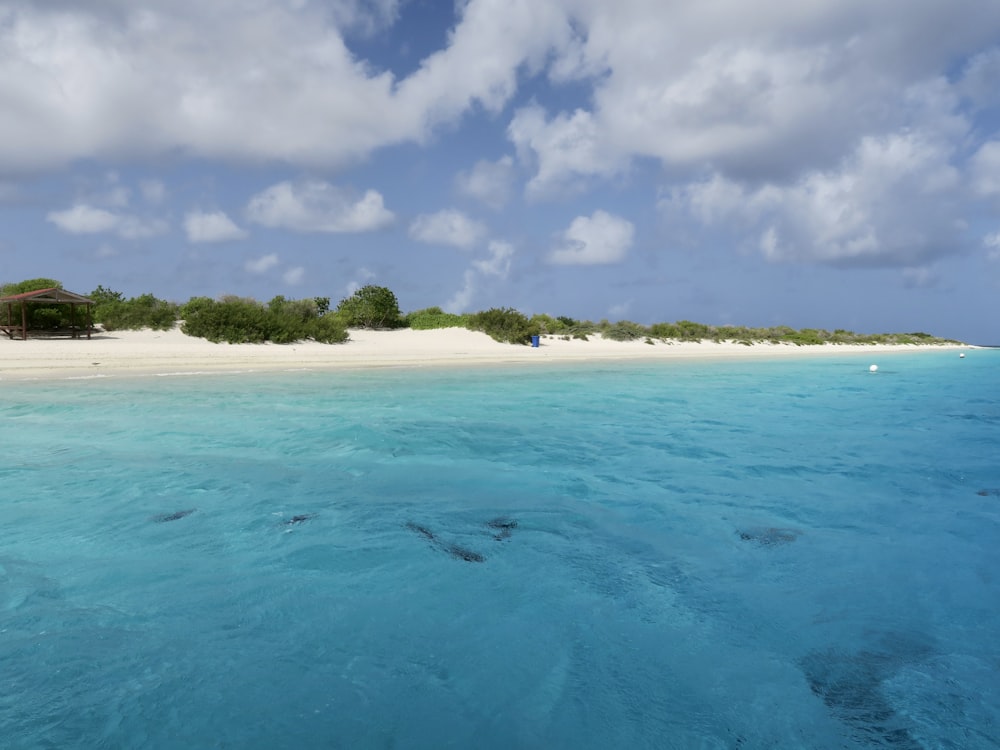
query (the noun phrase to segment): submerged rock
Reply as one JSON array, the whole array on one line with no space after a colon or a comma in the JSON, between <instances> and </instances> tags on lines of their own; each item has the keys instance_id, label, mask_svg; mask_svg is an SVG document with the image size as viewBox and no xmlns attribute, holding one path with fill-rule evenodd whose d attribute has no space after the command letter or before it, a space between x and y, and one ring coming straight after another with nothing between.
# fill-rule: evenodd
<instances>
[{"instance_id":1,"label":"submerged rock","mask_svg":"<svg viewBox=\"0 0 1000 750\"><path fill-rule=\"evenodd\" d=\"M485 557L479 553L455 544L449 544L443 548L453 557L470 562L485 562Z\"/></svg>"},{"instance_id":2,"label":"submerged rock","mask_svg":"<svg viewBox=\"0 0 1000 750\"><path fill-rule=\"evenodd\" d=\"M190 515L196 511L196 509L188 509L186 510L182 510L171 513L154 515L151 519L155 522L160 523L175 521Z\"/></svg>"},{"instance_id":3,"label":"submerged rock","mask_svg":"<svg viewBox=\"0 0 1000 750\"><path fill-rule=\"evenodd\" d=\"M518 526L518 521L505 517L496 517L485 524L496 532L493 536L495 540L500 541L511 538L512 530Z\"/></svg>"},{"instance_id":4,"label":"submerged rock","mask_svg":"<svg viewBox=\"0 0 1000 750\"><path fill-rule=\"evenodd\" d=\"M736 532L743 541L753 542L763 546L776 546L790 543L794 541L801 535L801 531L789 528L767 527L758 527L739 530Z\"/></svg>"},{"instance_id":5,"label":"submerged rock","mask_svg":"<svg viewBox=\"0 0 1000 750\"><path fill-rule=\"evenodd\" d=\"M428 527L409 521L404 524L406 528L418 534L426 539L435 547L446 552L454 558L470 562L485 562L485 557L479 553L457 544L444 542L432 531Z\"/></svg>"},{"instance_id":6,"label":"submerged rock","mask_svg":"<svg viewBox=\"0 0 1000 750\"><path fill-rule=\"evenodd\" d=\"M801 660L800 665L812 692L822 699L833 715L847 725L858 740L867 746L907 748L917 749L923 746L912 737L910 723L895 710L884 689L884 683L905 666L925 661L933 652L929 643L922 639L903 634L897 637L889 634L875 648L851 653L832 649L811 652Z\"/></svg>"},{"instance_id":7,"label":"submerged rock","mask_svg":"<svg viewBox=\"0 0 1000 750\"><path fill-rule=\"evenodd\" d=\"M406 528L419 534L433 542L436 538L433 532L426 527L425 526L408 521L405 525Z\"/></svg>"}]
</instances>

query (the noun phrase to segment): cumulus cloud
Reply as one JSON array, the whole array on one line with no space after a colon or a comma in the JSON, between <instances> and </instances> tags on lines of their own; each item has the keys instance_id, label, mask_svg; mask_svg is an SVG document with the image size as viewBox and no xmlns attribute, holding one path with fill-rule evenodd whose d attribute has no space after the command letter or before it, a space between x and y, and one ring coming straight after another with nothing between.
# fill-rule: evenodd
<instances>
[{"instance_id":1,"label":"cumulus cloud","mask_svg":"<svg viewBox=\"0 0 1000 750\"><path fill-rule=\"evenodd\" d=\"M93 234L107 232L112 232L123 238L132 240L145 239L165 233L169 228L166 222L160 219L140 217L118 213L86 204L76 204L70 208L60 211L52 211L47 214L47 220L66 233L75 234Z\"/></svg>"},{"instance_id":2,"label":"cumulus cloud","mask_svg":"<svg viewBox=\"0 0 1000 750\"><path fill-rule=\"evenodd\" d=\"M493 277L499 279L506 279L509 273L513 256L516 248L509 242L494 240L489 243L487 257L474 260L463 275L463 286L444 305L445 310L456 313L462 313L469 310L484 277Z\"/></svg>"},{"instance_id":3,"label":"cumulus cloud","mask_svg":"<svg viewBox=\"0 0 1000 750\"><path fill-rule=\"evenodd\" d=\"M974 190L981 196L995 196L1000 195L1000 140L993 140L982 145L971 160L971 170Z\"/></svg>"},{"instance_id":4,"label":"cumulus cloud","mask_svg":"<svg viewBox=\"0 0 1000 750\"><path fill-rule=\"evenodd\" d=\"M418 241L430 244L447 245L467 249L481 241L487 230L484 224L471 219L457 210L450 209L431 214L423 214L417 217L409 228L409 236Z\"/></svg>"},{"instance_id":5,"label":"cumulus cloud","mask_svg":"<svg viewBox=\"0 0 1000 750\"><path fill-rule=\"evenodd\" d=\"M279 259L278 254L267 254L257 258L248 260L244 265L246 271L253 274L262 274L273 268L279 264Z\"/></svg>"},{"instance_id":6,"label":"cumulus cloud","mask_svg":"<svg viewBox=\"0 0 1000 750\"><path fill-rule=\"evenodd\" d=\"M769 184L754 188L718 175L675 192L670 202L682 205L705 225L732 223L758 233L757 249L772 261L816 261L844 265L909 265L931 259L949 251L955 235L961 227L954 196L960 175L950 162L951 147L917 131L883 137L862 139L855 151L835 170L809 172L791 185Z\"/></svg>"},{"instance_id":7,"label":"cumulus cloud","mask_svg":"<svg viewBox=\"0 0 1000 750\"><path fill-rule=\"evenodd\" d=\"M296 285L301 284L305 276L305 268L300 266L293 267L285 271L282 277L284 282L289 285Z\"/></svg>"},{"instance_id":8,"label":"cumulus cloud","mask_svg":"<svg viewBox=\"0 0 1000 750\"><path fill-rule=\"evenodd\" d=\"M188 213L185 218L184 225L189 242L196 243L213 243L241 239L247 237L247 232L238 227L223 211L207 212L194 211Z\"/></svg>"},{"instance_id":9,"label":"cumulus cloud","mask_svg":"<svg viewBox=\"0 0 1000 750\"><path fill-rule=\"evenodd\" d=\"M368 190L360 199L343 189L321 181L309 181L298 183L285 181L272 186L251 198L246 210L247 217L250 221L272 228L285 228L300 232L356 233L377 230L390 224L394 218L393 213L385 208L382 195L374 190Z\"/></svg>"},{"instance_id":10,"label":"cumulus cloud","mask_svg":"<svg viewBox=\"0 0 1000 750\"><path fill-rule=\"evenodd\" d=\"M591 108L541 115L528 111L512 123L511 138L537 154L536 188L572 182L574 175L606 174L619 160L650 156L673 168L697 168L707 163L731 179L773 181L786 180L806 169L826 169L836 164L862 137L913 124L922 114L908 92L940 76L957 54L995 44L1000 8L992 8L983 16L977 0L960 0L961 7L924 6L915 14L909 5L896 1L874 5L821 0L789 12L786 2L767 0L750 5L733 0L706 6L636 1L610 5L586 4L571 11L579 31L554 50L549 74L585 79L594 86ZM984 56L966 78L987 81L996 64L993 55ZM996 86L990 82L982 91L997 105ZM566 143L579 142L585 155L574 155ZM958 19L955 11L972 14Z\"/></svg>"},{"instance_id":11,"label":"cumulus cloud","mask_svg":"<svg viewBox=\"0 0 1000 750\"><path fill-rule=\"evenodd\" d=\"M983 244L988 250L987 257L993 261L1000 261L1000 231L986 235L983 239Z\"/></svg>"},{"instance_id":12,"label":"cumulus cloud","mask_svg":"<svg viewBox=\"0 0 1000 750\"><path fill-rule=\"evenodd\" d=\"M972 57L965 67L959 86L962 93L972 101L975 106L988 109L998 107L997 94L997 82L1000 78L1000 47L994 47Z\"/></svg>"},{"instance_id":13,"label":"cumulus cloud","mask_svg":"<svg viewBox=\"0 0 1000 750\"><path fill-rule=\"evenodd\" d=\"M159 205L167 198L167 190L165 185L162 181L153 179L148 179L140 182L140 187L144 200L151 205Z\"/></svg>"},{"instance_id":14,"label":"cumulus cloud","mask_svg":"<svg viewBox=\"0 0 1000 750\"><path fill-rule=\"evenodd\" d=\"M582 188L579 177L610 176L623 169L625 162L623 152L610 147L601 127L592 114L579 109L571 115L560 114L549 121L541 107L533 105L517 111L508 129L508 136L517 149L520 159L526 163L536 165L536 174L527 184L528 197L544 197L564 191L568 188Z\"/></svg>"},{"instance_id":15,"label":"cumulus cloud","mask_svg":"<svg viewBox=\"0 0 1000 750\"><path fill-rule=\"evenodd\" d=\"M631 222L598 209L590 217L578 216L563 233L557 246L550 254L549 262L559 265L591 265L616 263L624 260L633 242L634 227Z\"/></svg>"},{"instance_id":16,"label":"cumulus cloud","mask_svg":"<svg viewBox=\"0 0 1000 750\"><path fill-rule=\"evenodd\" d=\"M469 310L475 295L477 287L477 274L473 269L467 269L463 276L463 286L447 301L443 307L445 311L457 314L461 314Z\"/></svg>"},{"instance_id":17,"label":"cumulus cloud","mask_svg":"<svg viewBox=\"0 0 1000 750\"><path fill-rule=\"evenodd\" d=\"M516 250L511 243L495 240L489 243L489 257L473 261L472 267L481 274L503 278L507 277L510 269L512 256Z\"/></svg>"},{"instance_id":18,"label":"cumulus cloud","mask_svg":"<svg viewBox=\"0 0 1000 750\"><path fill-rule=\"evenodd\" d=\"M499 209L506 205L510 198L513 186L514 176L513 159L509 156L505 156L496 161L482 160L478 161L471 170L459 174L456 180L459 191L463 194L476 199L494 209Z\"/></svg>"},{"instance_id":19,"label":"cumulus cloud","mask_svg":"<svg viewBox=\"0 0 1000 750\"><path fill-rule=\"evenodd\" d=\"M352 295L368 283L376 278L376 274L368 268L362 267L356 271L353 279L345 286L346 295Z\"/></svg>"},{"instance_id":20,"label":"cumulus cloud","mask_svg":"<svg viewBox=\"0 0 1000 750\"><path fill-rule=\"evenodd\" d=\"M103 209L81 204L77 204L66 210L49 212L46 219L63 231L72 234L87 234L111 231L119 224L120 217L114 213Z\"/></svg>"},{"instance_id":21,"label":"cumulus cloud","mask_svg":"<svg viewBox=\"0 0 1000 750\"><path fill-rule=\"evenodd\" d=\"M517 1L500 6L493 0L472 0L461 5L446 45L421 61L418 69L402 80L356 57L345 43L345 33L369 33L394 20L399 0L248 3L238 0L215 0L205 3L152 0L139 7L116 3L0 3L0 99L5 105L0 124L0 163L13 170L43 169L85 158L177 152L198 157L258 161L269 159L310 166L355 163L382 146L426 140L440 124L454 121L475 105L497 112L516 93L521 66L542 67L548 50L567 35L570 24L565 9L556 4Z\"/></svg>"}]
</instances>

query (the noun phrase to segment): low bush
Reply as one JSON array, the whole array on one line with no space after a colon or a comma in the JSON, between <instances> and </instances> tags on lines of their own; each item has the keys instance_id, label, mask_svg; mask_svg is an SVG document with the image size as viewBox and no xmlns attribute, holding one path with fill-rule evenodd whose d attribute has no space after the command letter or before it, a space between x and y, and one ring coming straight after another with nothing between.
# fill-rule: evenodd
<instances>
[{"instance_id":1,"label":"low bush","mask_svg":"<svg viewBox=\"0 0 1000 750\"><path fill-rule=\"evenodd\" d=\"M493 308L489 310L478 312L468 316L468 329L482 331L499 342L517 344L529 344L532 335L539 335L539 328L534 324L523 314L512 308Z\"/></svg>"},{"instance_id":2,"label":"low bush","mask_svg":"<svg viewBox=\"0 0 1000 750\"><path fill-rule=\"evenodd\" d=\"M467 316L444 312L440 307L434 306L412 312L405 316L402 321L405 326L415 330L424 330L457 327L463 327L467 325Z\"/></svg>"},{"instance_id":3,"label":"low bush","mask_svg":"<svg viewBox=\"0 0 1000 750\"><path fill-rule=\"evenodd\" d=\"M646 338L650 331L645 327L631 321L620 321L616 323L604 325L601 330L602 337L606 339L618 341L632 341L641 338Z\"/></svg>"},{"instance_id":4,"label":"low bush","mask_svg":"<svg viewBox=\"0 0 1000 750\"><path fill-rule=\"evenodd\" d=\"M341 318L331 312L320 316L315 299L287 300L283 297L276 297L267 306L252 299L229 296L217 301L205 297L193 298L179 310L184 320L182 330L185 334L205 338L213 342L244 343L261 343L267 341L287 343L311 338L324 343L342 343L348 339L348 334Z\"/></svg>"},{"instance_id":5,"label":"low bush","mask_svg":"<svg viewBox=\"0 0 1000 750\"><path fill-rule=\"evenodd\" d=\"M93 314L94 322L100 323L105 330L135 330L145 328L157 330L168 330L174 326L178 318L178 304L159 299L151 294L146 294L126 300L118 293L100 293L100 289L90 296L95 302Z\"/></svg>"}]
</instances>

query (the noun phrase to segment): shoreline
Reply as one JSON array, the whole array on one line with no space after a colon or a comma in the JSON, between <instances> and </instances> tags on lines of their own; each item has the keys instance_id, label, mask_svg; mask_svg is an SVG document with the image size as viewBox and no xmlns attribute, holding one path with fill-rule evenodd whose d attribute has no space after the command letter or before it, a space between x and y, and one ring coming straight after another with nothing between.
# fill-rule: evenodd
<instances>
[{"instance_id":1,"label":"shoreline","mask_svg":"<svg viewBox=\"0 0 1000 750\"><path fill-rule=\"evenodd\" d=\"M932 351L965 351L979 348L968 344L839 344L809 345L758 343L748 346L732 342L626 342L603 340L598 334L585 341L544 335L538 348L496 342L484 333L458 328L423 330L402 329L379 331L352 328L350 340L343 344L322 344L310 341L287 344L217 344L183 334L177 327L168 331L118 331L95 334L92 339L38 338L21 341L0 337L0 382L43 381L78 379L281 371L312 371L487 366L636 361L649 362L777 359L844 355L910 353Z\"/></svg>"}]
</instances>

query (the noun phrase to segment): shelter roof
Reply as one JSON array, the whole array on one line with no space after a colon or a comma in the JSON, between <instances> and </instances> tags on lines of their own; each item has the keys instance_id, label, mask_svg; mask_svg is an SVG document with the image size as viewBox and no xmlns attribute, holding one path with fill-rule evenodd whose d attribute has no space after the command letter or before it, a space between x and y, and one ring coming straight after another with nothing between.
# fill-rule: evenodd
<instances>
[{"instance_id":1,"label":"shelter roof","mask_svg":"<svg viewBox=\"0 0 1000 750\"><path fill-rule=\"evenodd\" d=\"M20 301L58 303L85 304L94 304L93 300L78 294L58 288L48 288L2 297L0 297L0 303Z\"/></svg>"}]
</instances>

